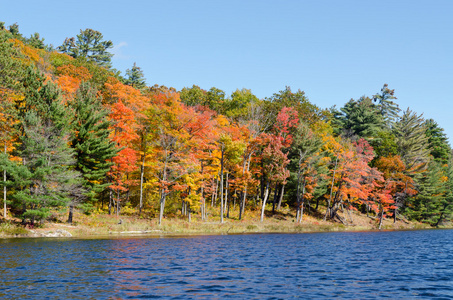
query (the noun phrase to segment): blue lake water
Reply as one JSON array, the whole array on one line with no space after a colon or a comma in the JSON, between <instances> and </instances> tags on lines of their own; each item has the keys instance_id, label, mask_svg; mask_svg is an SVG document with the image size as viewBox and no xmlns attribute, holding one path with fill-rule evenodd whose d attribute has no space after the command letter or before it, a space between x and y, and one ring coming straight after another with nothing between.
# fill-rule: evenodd
<instances>
[{"instance_id":1,"label":"blue lake water","mask_svg":"<svg viewBox=\"0 0 453 300\"><path fill-rule=\"evenodd\" d=\"M419 231L292 234L269 234L149 238L81 239L0 239L0 298L9 299L132 299L151 298L174 299L238 299L339 298L362 299L388 298L393 299L453 299L453 230L427 230Z\"/></svg>"}]
</instances>

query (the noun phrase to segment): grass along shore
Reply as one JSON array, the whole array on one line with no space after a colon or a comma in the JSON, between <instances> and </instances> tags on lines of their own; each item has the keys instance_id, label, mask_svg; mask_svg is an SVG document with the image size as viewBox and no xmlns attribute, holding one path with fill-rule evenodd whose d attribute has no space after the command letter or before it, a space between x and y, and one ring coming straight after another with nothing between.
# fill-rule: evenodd
<instances>
[{"instance_id":1,"label":"grass along shore","mask_svg":"<svg viewBox=\"0 0 453 300\"><path fill-rule=\"evenodd\" d=\"M243 220L238 220L236 216L224 219L224 223L220 225L218 212L211 210L207 221L202 221L198 215L194 214L189 222L187 217L176 215L164 218L162 224L158 225L158 220L144 215L140 217L136 215L122 216L110 215L103 213L88 215L75 211L73 224L65 223L67 216L65 212L55 213L52 222L48 221L39 226L32 228L20 224L20 220L16 219L8 220L0 219L0 238L23 237L69 237L84 238L128 236L139 235L162 236L169 235L235 234L258 233L295 233L349 231L377 231L377 221L358 212L340 213L349 225L331 221L322 221L322 209L316 217L309 215L304 215L302 222L297 225L294 213L287 208L275 213L267 212L264 222L260 222L259 211L250 211ZM395 223L390 219L384 219L382 230L399 230L430 229L430 225L404 220L399 220Z\"/></svg>"}]
</instances>

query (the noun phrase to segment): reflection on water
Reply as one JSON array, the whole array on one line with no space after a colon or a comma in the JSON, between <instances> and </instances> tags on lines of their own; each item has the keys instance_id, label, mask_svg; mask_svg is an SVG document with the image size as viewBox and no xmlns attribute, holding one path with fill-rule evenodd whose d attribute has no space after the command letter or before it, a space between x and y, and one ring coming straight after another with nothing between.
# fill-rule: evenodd
<instances>
[{"instance_id":1,"label":"reflection on water","mask_svg":"<svg viewBox=\"0 0 453 300\"><path fill-rule=\"evenodd\" d=\"M433 231L350 233L238 235L226 236L201 236L178 238L137 238L102 240L68 240L22 239L0 240L1 261L0 268L0 297L6 298L57 299L67 298L100 299L174 298L219 299L229 298L242 299L329 298L336 297L358 299L383 298L426 298L453 299L453 230L438 230Z\"/></svg>"}]
</instances>

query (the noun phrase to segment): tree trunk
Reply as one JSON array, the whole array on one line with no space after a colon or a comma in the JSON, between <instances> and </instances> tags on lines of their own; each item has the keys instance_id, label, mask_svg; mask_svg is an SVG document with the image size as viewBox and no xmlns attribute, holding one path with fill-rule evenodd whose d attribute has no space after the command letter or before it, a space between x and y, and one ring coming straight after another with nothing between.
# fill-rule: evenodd
<instances>
[{"instance_id":1,"label":"tree trunk","mask_svg":"<svg viewBox=\"0 0 453 300\"><path fill-rule=\"evenodd\" d=\"M232 204L233 210L236 206L237 198L237 190L235 187L232 197L233 201L233 206Z\"/></svg>"},{"instance_id":2,"label":"tree trunk","mask_svg":"<svg viewBox=\"0 0 453 300\"><path fill-rule=\"evenodd\" d=\"M329 212L331 203L333 190L335 179L336 168L337 166L338 157L336 157L334 171L333 173L331 186L330 197L329 197L326 209L326 212L323 220L326 221L326 218Z\"/></svg>"},{"instance_id":3,"label":"tree trunk","mask_svg":"<svg viewBox=\"0 0 453 300\"><path fill-rule=\"evenodd\" d=\"M141 215L143 207L143 188L144 174L145 156L145 152L143 155L141 168L140 179L140 194L139 211L139 215Z\"/></svg>"},{"instance_id":4,"label":"tree trunk","mask_svg":"<svg viewBox=\"0 0 453 300\"><path fill-rule=\"evenodd\" d=\"M74 205L71 203L69 207L69 213L67 223L68 223L72 224L73 220L73 211Z\"/></svg>"},{"instance_id":5,"label":"tree trunk","mask_svg":"<svg viewBox=\"0 0 453 300\"><path fill-rule=\"evenodd\" d=\"M225 207L227 211L227 218L229 218L229 205L230 207L228 200L228 194L229 184L228 180L229 178L229 174L228 170L226 174L225 189L225 193L224 191L225 197Z\"/></svg>"},{"instance_id":6,"label":"tree trunk","mask_svg":"<svg viewBox=\"0 0 453 300\"><path fill-rule=\"evenodd\" d=\"M224 218L223 213L224 215L223 197L223 172L224 166L224 151L222 151L221 156L221 165L220 184L220 194L221 192L220 199L221 206L220 209L220 223L222 223L224 222Z\"/></svg>"},{"instance_id":7,"label":"tree trunk","mask_svg":"<svg viewBox=\"0 0 453 300\"><path fill-rule=\"evenodd\" d=\"M435 225L435 227L438 227L440 224L443 218L444 214L444 212L442 212L440 216ZM444 210L446 208L445 204L444 206ZM396 216L396 213L395 214Z\"/></svg>"},{"instance_id":8,"label":"tree trunk","mask_svg":"<svg viewBox=\"0 0 453 300\"><path fill-rule=\"evenodd\" d=\"M4 219L7 219L7 212L6 197L7 193L6 182L6 168L3 173L4 177L4 187L3 191L4 193L3 197L4 211L3 216L4 214ZM7 148L6 143L5 141L4 150L5 156L7 153Z\"/></svg>"},{"instance_id":9,"label":"tree trunk","mask_svg":"<svg viewBox=\"0 0 453 300\"><path fill-rule=\"evenodd\" d=\"M246 184L242 193L241 194L240 208L239 215L239 220L241 220L245 212L245 208L247 192L247 184ZM247 172L249 171L250 167L250 162L253 151L249 154L247 162L244 164L246 164L243 168L243 173L244 175L245 167L246 165Z\"/></svg>"},{"instance_id":10,"label":"tree trunk","mask_svg":"<svg viewBox=\"0 0 453 300\"><path fill-rule=\"evenodd\" d=\"M202 221L205 221L205 205L206 207L205 201L206 203L204 196L204 186L203 188L204 182L201 187L201 206L200 211L201 209L201 215Z\"/></svg>"},{"instance_id":11,"label":"tree trunk","mask_svg":"<svg viewBox=\"0 0 453 300\"><path fill-rule=\"evenodd\" d=\"M245 201L244 197L246 196L246 189L243 189L245 190L241 193L240 197L239 206L239 218L237 219L241 220L242 218L243 210L244 204L245 206Z\"/></svg>"},{"instance_id":12,"label":"tree trunk","mask_svg":"<svg viewBox=\"0 0 453 300\"><path fill-rule=\"evenodd\" d=\"M187 210L188 214L188 221L190 224L191 220L191 210L190 205L186 205L188 206Z\"/></svg>"},{"instance_id":13,"label":"tree trunk","mask_svg":"<svg viewBox=\"0 0 453 300\"><path fill-rule=\"evenodd\" d=\"M113 197L112 192L113 194L112 189L109 189L109 201L108 214L111 215L112 205L112 199Z\"/></svg>"},{"instance_id":14,"label":"tree trunk","mask_svg":"<svg viewBox=\"0 0 453 300\"><path fill-rule=\"evenodd\" d=\"M242 209L245 203L243 202L245 202L244 198L244 194L245 196L247 192L246 191L242 191L241 196L239 203L239 220L243 219L242 218Z\"/></svg>"},{"instance_id":15,"label":"tree trunk","mask_svg":"<svg viewBox=\"0 0 453 300\"><path fill-rule=\"evenodd\" d=\"M217 179L215 179L215 191L212 195L211 202L211 207L214 207L216 203L218 190L219 184L219 180Z\"/></svg>"},{"instance_id":16,"label":"tree trunk","mask_svg":"<svg viewBox=\"0 0 453 300\"><path fill-rule=\"evenodd\" d=\"M301 223L303 218L304 206L303 201L301 204L300 211L299 224Z\"/></svg>"},{"instance_id":17,"label":"tree trunk","mask_svg":"<svg viewBox=\"0 0 453 300\"><path fill-rule=\"evenodd\" d=\"M301 172L302 174L300 167L298 169L297 189L296 194L296 215L296 223L299 223L300 215L301 198L300 194L301 178ZM299 166L300 164L300 159L299 161Z\"/></svg>"},{"instance_id":18,"label":"tree trunk","mask_svg":"<svg viewBox=\"0 0 453 300\"><path fill-rule=\"evenodd\" d=\"M383 219L383 210L382 208L380 215L379 226L379 230L380 230L382 225Z\"/></svg>"},{"instance_id":19,"label":"tree trunk","mask_svg":"<svg viewBox=\"0 0 453 300\"><path fill-rule=\"evenodd\" d=\"M4 170L4 181L5 185L3 189L3 214L5 221L8 217L7 214L7 206L6 197L7 193L6 180L6 170Z\"/></svg>"},{"instance_id":20,"label":"tree trunk","mask_svg":"<svg viewBox=\"0 0 453 300\"><path fill-rule=\"evenodd\" d=\"M230 201L226 204L227 214L227 218L230 218L230 214L229 216L230 211L230 207L231 203L230 202L232 201Z\"/></svg>"},{"instance_id":21,"label":"tree trunk","mask_svg":"<svg viewBox=\"0 0 453 300\"><path fill-rule=\"evenodd\" d=\"M116 207L116 215L118 219L119 216L119 208L120 196L120 192L118 188L117 192L117 196Z\"/></svg>"},{"instance_id":22,"label":"tree trunk","mask_svg":"<svg viewBox=\"0 0 453 300\"><path fill-rule=\"evenodd\" d=\"M281 206L284 194L285 185L282 185L281 188L280 192L279 196L280 195L277 207L278 212L280 209L281 211Z\"/></svg>"},{"instance_id":23,"label":"tree trunk","mask_svg":"<svg viewBox=\"0 0 453 300\"><path fill-rule=\"evenodd\" d=\"M337 218L343 225L347 225L347 224L338 214L336 209L334 212L334 216L333 215L332 219L335 217L337 217Z\"/></svg>"},{"instance_id":24,"label":"tree trunk","mask_svg":"<svg viewBox=\"0 0 453 300\"><path fill-rule=\"evenodd\" d=\"M272 210L272 214L275 214L275 206L277 202L278 193L279 189L278 188L278 184L276 183L275 185L274 192L273 205Z\"/></svg>"},{"instance_id":25,"label":"tree trunk","mask_svg":"<svg viewBox=\"0 0 453 300\"><path fill-rule=\"evenodd\" d=\"M303 218L303 213L305 201L304 193L305 195L305 189L306 177L304 177L304 179L302 189L302 194L300 208L300 215L299 222L300 224Z\"/></svg>"},{"instance_id":26,"label":"tree trunk","mask_svg":"<svg viewBox=\"0 0 453 300\"><path fill-rule=\"evenodd\" d=\"M264 214L266 202L269 194L269 187L270 183L268 180L266 186L265 190L264 197L262 205L261 216L261 220L259 221L263 222L264 218Z\"/></svg>"},{"instance_id":27,"label":"tree trunk","mask_svg":"<svg viewBox=\"0 0 453 300\"><path fill-rule=\"evenodd\" d=\"M159 225L163 224L162 223L163 216L164 210L165 205L166 195L164 190L161 190L160 208L159 219Z\"/></svg>"},{"instance_id":28,"label":"tree trunk","mask_svg":"<svg viewBox=\"0 0 453 300\"><path fill-rule=\"evenodd\" d=\"M260 206L262 201L263 200L264 200L265 187L265 183L264 168L263 162L261 162L262 174L260 178Z\"/></svg>"},{"instance_id":29,"label":"tree trunk","mask_svg":"<svg viewBox=\"0 0 453 300\"><path fill-rule=\"evenodd\" d=\"M395 207L394 212L394 223L396 223L397 219L397 207Z\"/></svg>"},{"instance_id":30,"label":"tree trunk","mask_svg":"<svg viewBox=\"0 0 453 300\"><path fill-rule=\"evenodd\" d=\"M351 224L355 223L353 221L352 215L351 215L349 207L350 207L349 202L349 200L347 204L348 204L348 205L346 209L351 223Z\"/></svg>"}]
</instances>

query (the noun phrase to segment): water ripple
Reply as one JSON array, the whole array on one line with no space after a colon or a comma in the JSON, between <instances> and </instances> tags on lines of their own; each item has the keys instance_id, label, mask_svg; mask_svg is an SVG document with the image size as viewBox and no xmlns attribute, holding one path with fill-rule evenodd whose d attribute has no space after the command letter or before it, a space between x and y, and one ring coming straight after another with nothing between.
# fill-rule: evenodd
<instances>
[{"instance_id":1,"label":"water ripple","mask_svg":"<svg viewBox=\"0 0 453 300\"><path fill-rule=\"evenodd\" d=\"M381 298L400 299L424 298L429 299L453 299L453 230L448 230L422 231L355 233L291 234L240 235L224 236L200 236L177 238L141 238L102 240L16 239L0 240L2 263L0 267L0 298L10 299L29 298L59 299L63 298L82 299L277 299L312 298L375 299Z\"/></svg>"}]
</instances>

